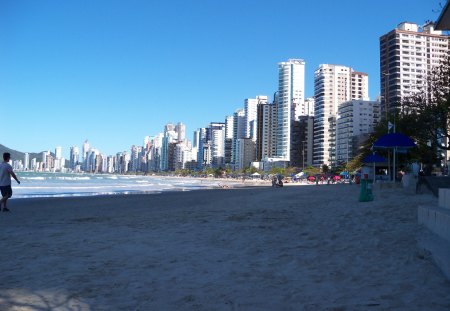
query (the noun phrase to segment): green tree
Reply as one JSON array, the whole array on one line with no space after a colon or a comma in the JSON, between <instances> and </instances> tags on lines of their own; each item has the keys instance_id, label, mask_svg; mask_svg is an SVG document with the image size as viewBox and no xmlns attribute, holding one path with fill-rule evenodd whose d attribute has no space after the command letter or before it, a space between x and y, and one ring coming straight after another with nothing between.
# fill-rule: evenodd
<instances>
[{"instance_id":1,"label":"green tree","mask_svg":"<svg viewBox=\"0 0 450 311\"><path fill-rule=\"evenodd\" d=\"M441 159L439 155L441 150L450 150L450 64L450 55L440 62L440 64L432 69L430 74L427 76L426 83L421 90L410 97L405 99L402 104L402 110L399 119L402 132L413 138L417 142L418 148L412 155L428 165L439 164Z\"/></svg>"},{"instance_id":2,"label":"green tree","mask_svg":"<svg viewBox=\"0 0 450 311\"><path fill-rule=\"evenodd\" d=\"M270 174L274 175L278 175L279 174L284 176L285 174L285 170L286 169L282 168L273 167L272 169L271 167Z\"/></svg>"}]
</instances>

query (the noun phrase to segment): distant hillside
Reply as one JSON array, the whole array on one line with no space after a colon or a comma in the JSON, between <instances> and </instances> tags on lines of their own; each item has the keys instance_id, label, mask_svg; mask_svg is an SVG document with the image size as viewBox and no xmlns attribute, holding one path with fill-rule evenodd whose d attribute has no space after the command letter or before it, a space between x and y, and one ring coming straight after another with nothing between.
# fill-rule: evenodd
<instances>
[{"instance_id":1,"label":"distant hillside","mask_svg":"<svg viewBox=\"0 0 450 311\"><path fill-rule=\"evenodd\" d=\"M8 152L11 154L11 158L13 161L16 160L24 160L24 154L26 153L15 150L9 148L1 144L0 145L0 160L3 161L3 159L2 157L4 152ZM30 160L34 158L38 159L39 161L41 158L41 153L29 153L29 158Z\"/></svg>"},{"instance_id":2,"label":"distant hillside","mask_svg":"<svg viewBox=\"0 0 450 311\"><path fill-rule=\"evenodd\" d=\"M3 153L6 152L10 152L12 161L16 160L20 160L24 161L24 158L25 152L21 152L16 150L11 149L1 144L0 145L0 162L4 161L3 160ZM33 153L29 152L29 157L30 161L34 158L38 159L36 160L38 161L42 161L42 152L44 151L42 151L38 153ZM69 161L67 158L65 161L65 167L67 168L69 165ZM55 156L55 154L51 152L51 156Z\"/></svg>"}]
</instances>

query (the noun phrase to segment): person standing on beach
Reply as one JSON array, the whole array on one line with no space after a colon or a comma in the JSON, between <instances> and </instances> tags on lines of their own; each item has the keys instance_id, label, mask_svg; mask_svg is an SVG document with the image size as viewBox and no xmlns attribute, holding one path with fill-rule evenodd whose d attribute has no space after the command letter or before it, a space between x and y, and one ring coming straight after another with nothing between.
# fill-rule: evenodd
<instances>
[{"instance_id":1,"label":"person standing on beach","mask_svg":"<svg viewBox=\"0 0 450 311\"><path fill-rule=\"evenodd\" d=\"M0 189L2 197L0 201L0 209L4 212L8 212L9 210L7 207L7 200L12 196L11 177L15 179L18 184L21 184L17 177L13 171L12 166L8 163L10 160L10 153L3 153L3 161L0 165ZM3 209L1 208L3 203Z\"/></svg>"}]
</instances>

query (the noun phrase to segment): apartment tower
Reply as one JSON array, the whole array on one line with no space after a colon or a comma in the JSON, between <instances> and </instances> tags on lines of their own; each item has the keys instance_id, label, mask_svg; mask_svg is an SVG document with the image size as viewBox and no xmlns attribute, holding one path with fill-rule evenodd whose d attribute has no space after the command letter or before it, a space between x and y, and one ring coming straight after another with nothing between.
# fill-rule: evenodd
<instances>
[{"instance_id":1,"label":"apartment tower","mask_svg":"<svg viewBox=\"0 0 450 311\"><path fill-rule=\"evenodd\" d=\"M336 164L335 154L336 146L336 118L338 110L340 104L347 101L358 99L368 99L368 75L364 73L354 71L352 68L338 65L322 64L315 72L315 87L314 130L313 165L318 166L325 164L332 166Z\"/></svg>"},{"instance_id":2,"label":"apartment tower","mask_svg":"<svg viewBox=\"0 0 450 311\"><path fill-rule=\"evenodd\" d=\"M434 30L433 24L428 24L421 27L414 23L402 22L395 29L380 37L380 63L381 115L386 118L389 112L400 107L403 98L410 96L426 87L426 77L433 67L439 64L440 60L449 54L449 35L443 35L441 31Z\"/></svg>"},{"instance_id":3,"label":"apartment tower","mask_svg":"<svg viewBox=\"0 0 450 311\"><path fill-rule=\"evenodd\" d=\"M276 157L283 161L290 161L291 139L291 131L292 123L296 118L297 107L303 107L305 98L304 94L305 84L305 62L300 59L290 59L286 62L281 62L278 64L279 74L279 81L277 107L277 125L276 148L277 152Z\"/></svg>"}]
</instances>

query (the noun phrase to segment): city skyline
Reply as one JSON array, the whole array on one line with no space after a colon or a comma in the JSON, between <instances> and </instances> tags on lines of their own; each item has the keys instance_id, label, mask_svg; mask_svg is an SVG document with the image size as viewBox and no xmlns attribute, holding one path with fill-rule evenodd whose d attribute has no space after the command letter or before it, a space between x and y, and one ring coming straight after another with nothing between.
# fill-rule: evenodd
<instances>
[{"instance_id":1,"label":"city skyline","mask_svg":"<svg viewBox=\"0 0 450 311\"><path fill-rule=\"evenodd\" d=\"M57 3L53 1L42 3L6 1L0 4L0 38L8 48L0 50L0 66L4 74L0 77L0 106L8 111L8 117L2 119L3 134L0 143L10 148L26 152L39 152L61 146L67 160L70 146L80 146L86 138L98 149L108 155L127 150L133 145L141 145L145 135L153 136L162 131L163 124L181 122L186 124L186 135L191 141L193 131L212 122L222 122L238 108L244 108L244 99L266 94L270 100L277 87L277 64L294 57L305 60L305 98L313 96L314 72L320 64L336 64L355 68L369 75L369 94L372 101L379 93L379 38L405 20L423 25L426 20L435 20L439 14L439 1L407 1L364 3L349 1L338 5L331 1L324 1L319 4L301 4L291 1L263 4L230 2L226 4L172 2L159 5L138 1L123 6L119 2L73 3ZM370 16L361 16L360 11L371 12Z\"/></svg>"}]
</instances>

